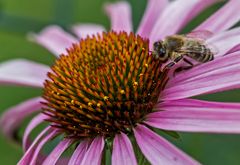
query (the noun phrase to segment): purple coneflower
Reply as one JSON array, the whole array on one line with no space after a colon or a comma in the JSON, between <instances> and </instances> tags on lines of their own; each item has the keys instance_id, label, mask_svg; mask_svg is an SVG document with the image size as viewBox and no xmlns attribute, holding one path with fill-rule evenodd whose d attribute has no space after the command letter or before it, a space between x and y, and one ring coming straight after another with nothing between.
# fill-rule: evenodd
<instances>
[{"instance_id":1,"label":"purple coneflower","mask_svg":"<svg viewBox=\"0 0 240 165\"><path fill-rule=\"evenodd\" d=\"M209 18L196 28L196 30L209 30L215 34L205 41L217 46L219 51L214 60L194 67L188 70L181 72L175 76L170 76L167 70L161 70L162 63L153 59L149 52L152 47L152 43L169 35L177 33L192 19L207 7L217 2L217 0L188 0L178 0L171 2L164 0L149 0L145 13L136 34L132 33L132 26L130 6L125 2L106 5L106 12L110 17L113 31L106 32L102 26L89 24L73 26L73 30L80 40L63 31L60 27L54 26L47 27L39 34L32 34L30 38L45 47L58 57L55 64L51 67L21 59L11 60L0 65L0 83L28 86L43 88L43 96L28 100L6 111L1 117L1 126L4 134L13 139L16 131L22 121L28 116L43 109L30 123L26 128L23 138L24 155L18 165L39 164L50 165L60 163L72 165L77 164L100 164L104 161L108 150L111 154L112 164L120 164L127 165L141 164L140 160L136 160L136 154L142 153L151 164L200 164L154 132L156 127L163 132L174 131L218 133L240 133L240 103L224 103L196 100L188 97L240 88L240 54L239 50L240 36L240 28L229 29L239 21L240 15L240 0L231 0ZM48 125L32 142L29 136L33 129L47 120ZM58 143L52 151L47 155L41 151L45 144L58 137ZM71 155L62 156L65 151L70 148L74 150Z\"/></svg>"}]
</instances>

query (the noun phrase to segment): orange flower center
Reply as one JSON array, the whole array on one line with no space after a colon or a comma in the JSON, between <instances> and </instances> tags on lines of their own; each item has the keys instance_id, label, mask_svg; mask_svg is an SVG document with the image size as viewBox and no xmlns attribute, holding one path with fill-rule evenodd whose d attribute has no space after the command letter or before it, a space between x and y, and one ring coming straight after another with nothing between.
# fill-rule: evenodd
<instances>
[{"instance_id":1,"label":"orange flower center","mask_svg":"<svg viewBox=\"0 0 240 165\"><path fill-rule=\"evenodd\" d=\"M48 75L50 79L45 81L44 94L46 108L44 108L44 113L51 117L49 120L53 127L57 127L69 136L78 138L87 137L94 137L100 135L107 137L111 137L120 132L128 133L132 132L132 128L143 121L146 114L152 112L153 108L157 101L160 93L163 89L168 80L167 71L161 72L161 62L153 58L149 52L149 41L133 34L133 33L128 34L124 32L117 33L115 32L108 32L100 35L89 37L83 39L68 50L68 54L60 56L52 67L52 71Z\"/></svg>"}]
</instances>

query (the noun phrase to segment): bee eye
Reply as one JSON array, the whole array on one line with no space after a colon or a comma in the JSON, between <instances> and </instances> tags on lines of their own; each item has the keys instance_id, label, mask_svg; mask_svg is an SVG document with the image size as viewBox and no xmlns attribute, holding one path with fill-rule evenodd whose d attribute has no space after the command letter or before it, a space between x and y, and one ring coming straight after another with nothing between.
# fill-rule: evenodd
<instances>
[{"instance_id":1,"label":"bee eye","mask_svg":"<svg viewBox=\"0 0 240 165\"><path fill-rule=\"evenodd\" d=\"M160 58L165 57L166 53L166 51L163 41L158 41L154 43L153 46L154 52L156 52L157 56L158 57L162 57Z\"/></svg>"},{"instance_id":2,"label":"bee eye","mask_svg":"<svg viewBox=\"0 0 240 165\"><path fill-rule=\"evenodd\" d=\"M160 48L159 51L159 55L162 57L164 57L166 53L166 52L165 48Z\"/></svg>"},{"instance_id":3,"label":"bee eye","mask_svg":"<svg viewBox=\"0 0 240 165\"><path fill-rule=\"evenodd\" d=\"M153 46L155 47L153 48L157 48L160 47L160 43L159 42L155 42Z\"/></svg>"}]
</instances>

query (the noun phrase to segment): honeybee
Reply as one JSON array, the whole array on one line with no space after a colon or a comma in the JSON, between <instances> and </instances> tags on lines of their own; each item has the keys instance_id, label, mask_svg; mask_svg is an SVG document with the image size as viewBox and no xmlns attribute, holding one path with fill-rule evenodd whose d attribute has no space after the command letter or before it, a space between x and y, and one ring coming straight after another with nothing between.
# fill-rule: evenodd
<instances>
[{"instance_id":1,"label":"honeybee","mask_svg":"<svg viewBox=\"0 0 240 165\"><path fill-rule=\"evenodd\" d=\"M171 60L171 62L165 65L164 69L169 68L173 66L181 60L183 60L191 66L185 68L184 69L193 67L193 63L188 60L185 58L186 56L198 62L203 63L214 60L214 54L218 53L217 52L216 49L210 48L208 44L205 43L205 40L210 37L212 33L208 31L196 31L185 35L175 35L167 36L164 40L156 41L153 45L153 49L152 54L154 58L163 62L163 63L169 61L167 60Z\"/></svg>"}]
</instances>

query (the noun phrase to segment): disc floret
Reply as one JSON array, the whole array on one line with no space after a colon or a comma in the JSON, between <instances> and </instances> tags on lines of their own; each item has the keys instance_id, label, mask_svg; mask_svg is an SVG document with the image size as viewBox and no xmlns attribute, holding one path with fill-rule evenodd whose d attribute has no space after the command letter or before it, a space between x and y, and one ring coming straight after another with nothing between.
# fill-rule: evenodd
<instances>
[{"instance_id":1,"label":"disc floret","mask_svg":"<svg viewBox=\"0 0 240 165\"><path fill-rule=\"evenodd\" d=\"M112 31L83 39L78 43L73 45L68 51L67 55L61 55L52 67L52 71L48 73L49 79L45 81L44 95L46 108L44 109L44 113L50 116L49 120L52 124L52 126L57 127L69 136L78 138L85 137L93 137L100 135L107 137L112 136L119 132L129 133L136 124L142 122L147 114L153 111L153 108L157 101L159 95L168 80L166 71L161 71L161 62L152 58L149 49L149 41L133 34L133 33L128 34L124 32L117 33Z\"/></svg>"}]
</instances>

